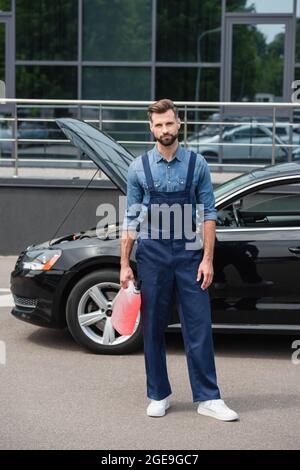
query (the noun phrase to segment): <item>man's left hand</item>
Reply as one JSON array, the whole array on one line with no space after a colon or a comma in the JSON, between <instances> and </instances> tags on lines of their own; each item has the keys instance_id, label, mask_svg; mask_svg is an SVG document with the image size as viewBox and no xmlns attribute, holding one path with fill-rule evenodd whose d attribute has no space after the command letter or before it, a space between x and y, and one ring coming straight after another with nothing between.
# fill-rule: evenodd
<instances>
[{"instance_id":1,"label":"man's left hand","mask_svg":"<svg viewBox=\"0 0 300 470\"><path fill-rule=\"evenodd\" d=\"M197 282L199 282L203 274L203 281L201 285L201 287L203 290L207 288L211 285L213 278L214 273L213 269L213 265L212 261L208 260L202 260L202 261L199 266L197 276Z\"/></svg>"}]
</instances>

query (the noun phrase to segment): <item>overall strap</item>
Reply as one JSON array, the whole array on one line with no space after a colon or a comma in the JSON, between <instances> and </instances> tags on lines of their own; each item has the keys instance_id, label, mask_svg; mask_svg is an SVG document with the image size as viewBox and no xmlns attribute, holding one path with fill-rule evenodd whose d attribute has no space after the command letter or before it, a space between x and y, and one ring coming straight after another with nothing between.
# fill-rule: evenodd
<instances>
[{"instance_id":1,"label":"overall strap","mask_svg":"<svg viewBox=\"0 0 300 470\"><path fill-rule=\"evenodd\" d=\"M196 161L196 154L193 152L191 152L189 162L187 177L185 190L189 192L193 181L194 170Z\"/></svg>"},{"instance_id":2,"label":"overall strap","mask_svg":"<svg viewBox=\"0 0 300 470\"><path fill-rule=\"evenodd\" d=\"M150 168L148 155L146 152L142 157L142 161L144 169L146 180L149 190L153 190L154 188L154 184L151 171Z\"/></svg>"}]
</instances>

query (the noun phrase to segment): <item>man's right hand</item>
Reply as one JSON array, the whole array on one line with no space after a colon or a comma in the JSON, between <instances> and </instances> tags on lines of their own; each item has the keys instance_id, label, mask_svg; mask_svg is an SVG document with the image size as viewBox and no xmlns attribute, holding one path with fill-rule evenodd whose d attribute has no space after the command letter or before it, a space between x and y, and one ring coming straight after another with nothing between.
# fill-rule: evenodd
<instances>
[{"instance_id":1,"label":"man's right hand","mask_svg":"<svg viewBox=\"0 0 300 470\"><path fill-rule=\"evenodd\" d=\"M134 275L132 270L130 266L122 266L120 272L120 284L122 288L126 289L128 286L129 281L132 280L134 283Z\"/></svg>"}]
</instances>

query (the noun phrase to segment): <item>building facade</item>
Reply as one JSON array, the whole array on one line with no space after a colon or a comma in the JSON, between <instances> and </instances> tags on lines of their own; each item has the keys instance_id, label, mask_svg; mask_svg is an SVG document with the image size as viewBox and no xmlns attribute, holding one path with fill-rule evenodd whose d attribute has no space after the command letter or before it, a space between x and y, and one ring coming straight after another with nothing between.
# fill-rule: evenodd
<instances>
[{"instance_id":1,"label":"building facade","mask_svg":"<svg viewBox=\"0 0 300 470\"><path fill-rule=\"evenodd\" d=\"M291 101L292 81L300 77L300 0L188 0L54 0L0 0L0 80L6 81L6 97L29 98L151 100L169 96L176 100L197 101Z\"/></svg>"}]
</instances>

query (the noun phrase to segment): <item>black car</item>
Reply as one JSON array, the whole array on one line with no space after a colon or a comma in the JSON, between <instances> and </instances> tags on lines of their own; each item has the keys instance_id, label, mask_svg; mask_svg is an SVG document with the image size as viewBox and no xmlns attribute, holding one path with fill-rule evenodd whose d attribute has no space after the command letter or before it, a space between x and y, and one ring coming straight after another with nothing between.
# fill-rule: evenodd
<instances>
[{"instance_id":1,"label":"black car","mask_svg":"<svg viewBox=\"0 0 300 470\"><path fill-rule=\"evenodd\" d=\"M214 281L210 289L213 327L216 332L280 332L293 333L300 330L300 291L299 287L300 261L300 164L295 162L268 167L245 174L222 185L215 190L216 206L218 210L217 233L214 261ZM134 332L131 336L121 336L113 329L110 318L113 300L120 288L119 281L120 238L115 236L121 228L121 223L109 228L100 237L94 229L67 236L30 247L20 255L11 276L11 289L16 304L11 313L19 319L42 326L58 328L68 328L77 342L95 353L120 354L136 350L142 342L142 327L139 315ZM68 138L98 165L125 195L128 166L134 157L125 149L110 137L84 122L72 119L60 119L56 121ZM179 318L174 303L168 331L180 329ZM131 258L132 269L136 271L135 246Z\"/></svg>"}]
</instances>

